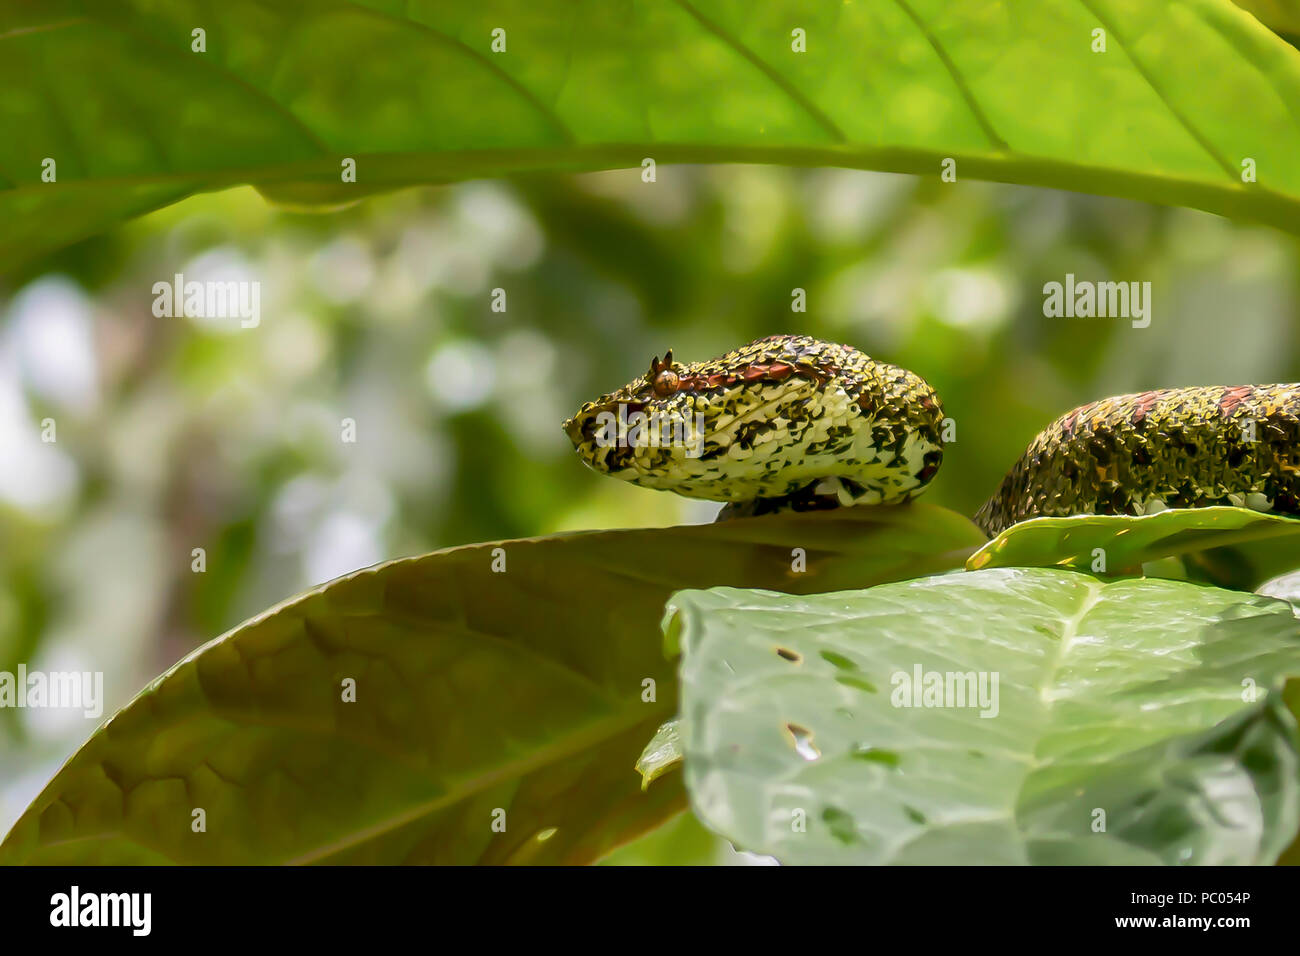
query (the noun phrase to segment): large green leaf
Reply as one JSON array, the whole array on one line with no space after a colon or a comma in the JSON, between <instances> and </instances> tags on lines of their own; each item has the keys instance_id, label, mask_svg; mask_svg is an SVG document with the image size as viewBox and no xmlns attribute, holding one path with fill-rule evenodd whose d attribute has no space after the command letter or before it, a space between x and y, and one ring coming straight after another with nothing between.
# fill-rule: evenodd
<instances>
[{"instance_id":1,"label":"large green leaf","mask_svg":"<svg viewBox=\"0 0 1300 956\"><path fill-rule=\"evenodd\" d=\"M739 520L704 526L586 533L469 546L384 564L332 582L267 612L207 645L169 671L97 732L59 772L0 845L0 863L568 862L590 860L682 808L679 774L642 793L634 765L642 746L677 707L676 675L664 657L657 625L668 594L681 587L722 583L758 585L800 592L857 586L958 567L981 535L966 519L938 507L921 505ZM340 688L347 677L356 680L356 701L343 702ZM206 833L190 829L195 808L206 810ZM497 808L507 813L504 834L490 828ZM653 701L645 701L647 679L657 682Z\"/></svg>"},{"instance_id":2,"label":"large green leaf","mask_svg":"<svg viewBox=\"0 0 1300 956\"><path fill-rule=\"evenodd\" d=\"M674 595L666 624L682 645L682 719L686 779L694 807L705 823L743 847L792 863L1271 863L1300 829L1300 743L1295 718L1278 691L1287 676L1300 674L1300 624L1284 601L1178 582L1139 579L1105 583L1087 575L1050 569L1004 569L943 576L808 598L723 588ZM902 692L920 674L968 673L985 677L985 701L915 698L911 707Z\"/></svg>"},{"instance_id":3,"label":"large green leaf","mask_svg":"<svg viewBox=\"0 0 1300 956\"><path fill-rule=\"evenodd\" d=\"M1144 564L1173 556L1192 556L1202 563L1205 576L1249 590L1272 576L1300 565L1300 519L1231 507L1210 507L1195 509L1174 509L1142 516L1112 515L1085 515L1037 518L1016 524L1000 533L969 558L966 568L976 570L1003 567L1058 567L1104 574L1131 573ZM1215 568L1215 560L1228 567Z\"/></svg>"},{"instance_id":4,"label":"large green leaf","mask_svg":"<svg viewBox=\"0 0 1300 956\"><path fill-rule=\"evenodd\" d=\"M639 167L646 156L660 162L758 162L835 165L937 175L944 159L956 160L956 176L1119 195L1261 220L1294 231L1300 224L1300 54L1228 0L930 0L817 4L726 0L648 0L640 3L498 0L185 0L161 5L147 0L0 0L0 223L0 257L9 265L197 190L248 182L288 201L338 202L384 188L527 171ZM341 184L342 158L357 160L357 183ZM57 161L57 182L40 180L46 157ZM1254 161L1258 182L1242 182L1245 161ZM505 51L491 49L495 29L505 30ZM205 30L205 52L193 52L195 29ZM1105 31L1105 52L1093 52L1097 30Z\"/></svg>"}]
</instances>

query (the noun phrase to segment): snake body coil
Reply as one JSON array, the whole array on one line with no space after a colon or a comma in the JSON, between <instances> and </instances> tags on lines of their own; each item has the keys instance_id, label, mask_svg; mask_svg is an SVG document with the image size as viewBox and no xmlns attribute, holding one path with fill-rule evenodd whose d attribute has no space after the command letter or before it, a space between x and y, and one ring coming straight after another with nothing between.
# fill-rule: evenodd
<instances>
[{"instance_id":1,"label":"snake body coil","mask_svg":"<svg viewBox=\"0 0 1300 956\"><path fill-rule=\"evenodd\" d=\"M1147 514L1166 509L1229 505L1296 515L1300 498L1296 453L1300 446L1300 385L1186 387L1123 395L1085 405L1064 415L1039 434L977 514L975 521L991 535L1034 516L1084 514Z\"/></svg>"},{"instance_id":2,"label":"snake body coil","mask_svg":"<svg viewBox=\"0 0 1300 956\"><path fill-rule=\"evenodd\" d=\"M922 492L939 467L943 452L943 411L933 388L912 372L876 361L854 349L802 336L772 336L699 364L652 361L649 373L583 407L564 426L584 462L597 471L641 485L728 503L728 515L906 501ZM1288 514L1300 513L1300 385L1170 388L1109 398L1071 411L1039 433L974 519L990 535L1036 515L1146 514L1169 508L1233 505Z\"/></svg>"}]
</instances>

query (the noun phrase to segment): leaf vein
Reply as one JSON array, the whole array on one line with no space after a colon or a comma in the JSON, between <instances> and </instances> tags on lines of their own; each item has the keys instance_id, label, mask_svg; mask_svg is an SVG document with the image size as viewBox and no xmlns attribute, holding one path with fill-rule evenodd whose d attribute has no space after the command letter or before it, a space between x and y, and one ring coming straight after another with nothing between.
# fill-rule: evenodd
<instances>
[{"instance_id":1,"label":"leaf vein","mask_svg":"<svg viewBox=\"0 0 1300 956\"><path fill-rule=\"evenodd\" d=\"M993 146L1000 151L1008 151L1009 147L996 131L980 106L966 80L943 46L926 24L905 0L894 0L913 22L933 49L961 94L968 108Z\"/></svg>"},{"instance_id":2,"label":"leaf vein","mask_svg":"<svg viewBox=\"0 0 1300 956\"><path fill-rule=\"evenodd\" d=\"M1081 4L1101 23L1103 28L1115 38L1138 73L1170 113L1194 140L1225 172L1230 178L1237 179L1237 171L1215 148L1208 138L1195 127L1187 116L1173 104L1163 89L1156 81L1128 43L1112 23L1097 10L1093 0L1080 0Z\"/></svg>"},{"instance_id":3,"label":"leaf vein","mask_svg":"<svg viewBox=\"0 0 1300 956\"><path fill-rule=\"evenodd\" d=\"M848 139L844 132L822 111L796 87L773 67L761 58L755 52L701 13L689 0L674 0L677 4L695 19L707 30L723 41L761 73L832 137L838 143L847 143Z\"/></svg>"}]
</instances>

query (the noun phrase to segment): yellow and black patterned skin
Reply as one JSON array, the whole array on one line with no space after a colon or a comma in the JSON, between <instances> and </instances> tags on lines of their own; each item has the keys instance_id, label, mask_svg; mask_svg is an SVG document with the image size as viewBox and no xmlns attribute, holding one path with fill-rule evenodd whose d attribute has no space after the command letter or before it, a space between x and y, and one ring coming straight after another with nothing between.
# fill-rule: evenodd
<instances>
[{"instance_id":1,"label":"yellow and black patterned skin","mask_svg":"<svg viewBox=\"0 0 1300 956\"><path fill-rule=\"evenodd\" d=\"M863 503L898 503L920 494L938 469L942 458L942 408L931 386L911 371L876 361L853 348L801 336L780 335L761 339L709 361L690 364L655 358L647 374L583 407L563 425L581 459L596 471L646 487L670 490L689 497L729 502L728 515L811 509ZM630 420L638 414L658 424L619 441L611 424L620 417ZM668 437L648 443L646 432Z\"/></svg>"},{"instance_id":2,"label":"yellow and black patterned skin","mask_svg":"<svg viewBox=\"0 0 1300 956\"><path fill-rule=\"evenodd\" d=\"M1028 517L1085 514L1147 514L1166 509L1229 505L1292 515L1299 511L1300 384L1192 387L1123 395L1088 404L1067 413L1038 435L976 515L975 521L991 536Z\"/></svg>"},{"instance_id":3,"label":"yellow and black patterned skin","mask_svg":"<svg viewBox=\"0 0 1300 956\"><path fill-rule=\"evenodd\" d=\"M724 516L906 501L923 491L942 463L943 412L938 397L926 382L908 370L876 361L853 348L801 336L771 336L702 363L682 364L655 358L647 374L581 408L564 426L583 461L598 472L649 487L728 503ZM974 519L990 536L1031 517L1085 514L1148 514L1167 509L1230 505L1290 515L1300 514L1300 384L1172 388L1112 397L1074 409L1041 431ZM599 423L639 412L688 425L697 441L642 442L611 443Z\"/></svg>"}]
</instances>

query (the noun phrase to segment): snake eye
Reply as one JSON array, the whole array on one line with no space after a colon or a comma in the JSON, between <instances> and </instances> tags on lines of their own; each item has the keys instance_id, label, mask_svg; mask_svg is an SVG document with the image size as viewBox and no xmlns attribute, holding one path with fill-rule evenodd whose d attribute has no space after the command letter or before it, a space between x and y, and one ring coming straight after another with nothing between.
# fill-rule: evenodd
<instances>
[{"instance_id":1,"label":"snake eye","mask_svg":"<svg viewBox=\"0 0 1300 956\"><path fill-rule=\"evenodd\" d=\"M661 397L668 397L677 391L679 384L679 375L668 368L659 372L653 379L653 388L656 394Z\"/></svg>"}]
</instances>

